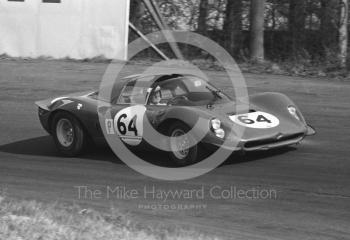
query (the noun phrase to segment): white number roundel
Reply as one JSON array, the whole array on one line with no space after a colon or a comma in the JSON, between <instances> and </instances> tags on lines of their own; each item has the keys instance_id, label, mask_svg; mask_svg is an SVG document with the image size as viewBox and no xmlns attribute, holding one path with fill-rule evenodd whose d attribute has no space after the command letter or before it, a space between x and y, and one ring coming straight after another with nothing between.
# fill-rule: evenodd
<instances>
[{"instance_id":1,"label":"white number roundel","mask_svg":"<svg viewBox=\"0 0 350 240\"><path fill-rule=\"evenodd\" d=\"M251 113L231 116L230 115L230 119L237 124L238 124L245 127L259 129L267 129L277 127L280 123L279 119L273 115L268 113L262 112L255 112Z\"/></svg>"},{"instance_id":2,"label":"white number roundel","mask_svg":"<svg viewBox=\"0 0 350 240\"><path fill-rule=\"evenodd\" d=\"M135 105L137 106L133 106L123 109L118 112L114 118L114 127L116 132L121 139L126 143L133 146L137 146L141 143L143 135L143 120L146 110L145 106L139 105Z\"/></svg>"}]
</instances>

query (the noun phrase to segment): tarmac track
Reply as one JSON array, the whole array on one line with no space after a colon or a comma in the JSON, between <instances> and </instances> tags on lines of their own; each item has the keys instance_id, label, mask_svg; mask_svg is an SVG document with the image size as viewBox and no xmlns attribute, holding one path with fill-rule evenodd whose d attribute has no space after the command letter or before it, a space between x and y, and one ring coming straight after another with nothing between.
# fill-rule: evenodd
<instances>
[{"instance_id":1,"label":"tarmac track","mask_svg":"<svg viewBox=\"0 0 350 240\"><path fill-rule=\"evenodd\" d=\"M245 74L250 93L269 91L275 91L287 94L300 106L306 118L317 130L318 134L305 140L300 146L283 150L253 153L243 157L235 154L222 166L206 175L189 181L167 182L154 180L136 173L115 157L108 147L99 146L80 158L62 158L57 152L50 137L41 129L33 101L68 93L96 88L106 67L105 63L82 63L63 61L21 61L1 60L0 65L0 85L1 89L0 102L1 119L0 132L0 191L14 198L36 200L43 202L62 202L70 204L78 204L108 212L113 207L129 212L133 217L146 224L161 224L192 226L228 239L347 239L350 235L350 150L349 146L350 124L350 82L328 79L314 79L280 76ZM224 189L234 186L238 189L259 189L276 190L277 199L215 199L206 195L205 199L169 199L166 204L189 204L206 205L206 209L169 211L165 210L146 210L139 207L140 204L165 204L160 200L151 197L129 200L125 199L109 198L104 195L100 198L79 198L76 186L86 186L90 189L103 191L107 187L123 186L143 192L145 187L167 190L196 189L204 188L207 194L213 186L219 186ZM220 72L208 72L216 85L229 90ZM165 161L167 156L144 152L144 157Z\"/></svg>"}]
</instances>

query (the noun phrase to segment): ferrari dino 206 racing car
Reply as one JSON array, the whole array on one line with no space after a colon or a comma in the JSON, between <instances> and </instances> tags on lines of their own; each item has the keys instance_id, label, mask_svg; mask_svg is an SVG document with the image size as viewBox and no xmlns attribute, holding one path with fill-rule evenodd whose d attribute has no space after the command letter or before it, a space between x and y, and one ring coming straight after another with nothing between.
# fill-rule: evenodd
<instances>
[{"instance_id":1,"label":"ferrari dino 206 racing car","mask_svg":"<svg viewBox=\"0 0 350 240\"><path fill-rule=\"evenodd\" d=\"M243 112L238 112L234 106L238 103L208 82L196 76L175 74L151 75L152 76L138 75L126 77L112 87L111 92L111 97L107 99L101 97L98 91L94 92L72 94L57 98L36 102L39 109L39 115L42 126L53 137L59 151L68 156L75 156L81 154L91 139L104 139L103 124L100 124L99 116L101 112L100 105L106 107L111 115L111 120L106 119L106 127L105 132L114 134L128 147L139 147L147 144L147 134L149 127L145 127L145 118L152 128L166 137L152 140L162 142L163 145L167 145L170 159L180 165L187 165L197 161L203 145L207 145L239 151L246 151L265 150L298 144L307 136L315 134L314 129L308 125L298 107L285 95L278 93L265 93L249 96L249 109ZM236 135L234 129L245 128L241 136ZM199 136L201 136L197 144L190 144ZM200 117L202 123L194 129Z\"/></svg>"}]
</instances>

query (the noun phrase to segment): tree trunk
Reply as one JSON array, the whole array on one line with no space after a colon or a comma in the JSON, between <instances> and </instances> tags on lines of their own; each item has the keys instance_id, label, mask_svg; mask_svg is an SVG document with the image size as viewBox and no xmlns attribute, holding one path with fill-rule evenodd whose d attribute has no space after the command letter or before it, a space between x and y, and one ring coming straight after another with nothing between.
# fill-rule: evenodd
<instances>
[{"instance_id":1,"label":"tree trunk","mask_svg":"<svg viewBox=\"0 0 350 240\"><path fill-rule=\"evenodd\" d=\"M289 25L290 39L290 43L292 54L294 57L298 55L302 49L304 44L305 31L306 19L306 1L304 0L290 0L289 13Z\"/></svg>"},{"instance_id":2,"label":"tree trunk","mask_svg":"<svg viewBox=\"0 0 350 240\"><path fill-rule=\"evenodd\" d=\"M242 45L242 9L243 7L242 0L227 0L227 2L225 16L224 28L223 28L225 36L225 40L224 44L226 48L230 53L233 56L239 56Z\"/></svg>"},{"instance_id":3,"label":"tree trunk","mask_svg":"<svg viewBox=\"0 0 350 240\"><path fill-rule=\"evenodd\" d=\"M198 32L204 35L206 35L207 31L207 21L208 5L208 0L200 0L199 12L198 25Z\"/></svg>"},{"instance_id":4,"label":"tree trunk","mask_svg":"<svg viewBox=\"0 0 350 240\"><path fill-rule=\"evenodd\" d=\"M134 26L138 28L139 30L141 27L141 25L140 20L143 15L145 10L143 4L142 6L142 1L138 0L131 0L130 3L130 22L134 24Z\"/></svg>"},{"instance_id":5,"label":"tree trunk","mask_svg":"<svg viewBox=\"0 0 350 240\"><path fill-rule=\"evenodd\" d=\"M250 21L250 48L251 60L254 62L260 63L264 62L264 22L265 4L265 0L251 0Z\"/></svg>"},{"instance_id":6,"label":"tree trunk","mask_svg":"<svg viewBox=\"0 0 350 240\"><path fill-rule=\"evenodd\" d=\"M340 66L343 68L347 67L346 66L347 60L347 56L348 36L348 0L341 0L340 22L339 35L339 50L340 50L339 54Z\"/></svg>"},{"instance_id":7,"label":"tree trunk","mask_svg":"<svg viewBox=\"0 0 350 240\"><path fill-rule=\"evenodd\" d=\"M339 23L339 0L321 0L321 25L320 27L323 46L325 50L335 50L337 46L338 39Z\"/></svg>"}]
</instances>

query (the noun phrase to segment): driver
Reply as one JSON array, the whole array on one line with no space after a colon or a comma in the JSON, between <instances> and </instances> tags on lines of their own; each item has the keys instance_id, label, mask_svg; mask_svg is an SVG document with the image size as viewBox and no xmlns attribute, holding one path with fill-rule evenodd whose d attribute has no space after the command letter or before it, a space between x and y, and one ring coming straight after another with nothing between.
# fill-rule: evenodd
<instances>
[{"instance_id":1,"label":"driver","mask_svg":"<svg viewBox=\"0 0 350 240\"><path fill-rule=\"evenodd\" d=\"M161 93L161 88L158 86L157 86L154 91L151 97L151 105L162 105L161 102L162 98Z\"/></svg>"}]
</instances>

